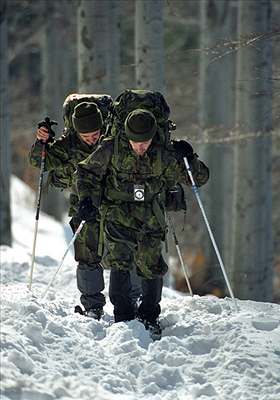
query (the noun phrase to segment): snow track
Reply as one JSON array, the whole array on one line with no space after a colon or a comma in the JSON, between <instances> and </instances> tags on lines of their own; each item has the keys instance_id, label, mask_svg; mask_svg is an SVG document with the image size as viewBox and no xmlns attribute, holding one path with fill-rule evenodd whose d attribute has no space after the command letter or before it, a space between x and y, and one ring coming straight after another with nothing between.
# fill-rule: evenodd
<instances>
[{"instance_id":1,"label":"snow track","mask_svg":"<svg viewBox=\"0 0 280 400\"><path fill-rule=\"evenodd\" d=\"M104 319L99 322L73 313L74 301L64 293L52 294L50 299L43 301L28 291L24 283L6 284L1 286L2 308L2 360L3 388L6 397L10 399L88 399L102 399L131 399L235 399L246 400L250 399L277 400L280 396L280 344L279 305L239 301L240 313L231 313L227 300L220 300L212 297L191 299L180 295L169 297L171 290L164 290L163 311L163 323L165 327L161 341L152 342L142 324L137 321L109 325L112 321L111 310L106 310Z\"/></svg>"},{"instance_id":2,"label":"snow track","mask_svg":"<svg viewBox=\"0 0 280 400\"><path fill-rule=\"evenodd\" d=\"M70 255L57 280L44 301L41 295L51 278L66 247L62 226L44 215L44 229L39 230L39 245L37 263L35 268L33 293L26 288L30 261L30 244L32 240L32 230L25 224L32 211L18 206L14 218L14 228L17 238L13 248L1 247L1 258L1 400L79 400L194 400L280 400L280 305L238 300L239 312L235 313L231 300L212 297L187 297L165 288L163 293L162 310L163 338L153 343L142 324L137 321L113 324L112 307L107 300L104 317L100 322L72 313L78 300L75 279L75 263ZM108 275L106 271L106 298L108 287ZM24 235L18 234L22 228Z\"/></svg>"}]
</instances>

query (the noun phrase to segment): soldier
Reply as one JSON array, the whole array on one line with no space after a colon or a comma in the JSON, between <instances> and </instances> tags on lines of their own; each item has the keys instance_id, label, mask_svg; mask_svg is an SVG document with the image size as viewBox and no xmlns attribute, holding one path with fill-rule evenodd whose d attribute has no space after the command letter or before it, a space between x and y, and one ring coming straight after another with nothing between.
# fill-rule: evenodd
<instances>
[{"instance_id":1,"label":"soldier","mask_svg":"<svg viewBox=\"0 0 280 400\"><path fill-rule=\"evenodd\" d=\"M36 167L40 167L42 143L47 143L46 150L46 171L50 171L50 181L55 186L70 189L70 203L69 216L71 217L70 224L73 232L75 232L81 221L78 211L78 203L79 201L76 186L76 177L74 173L76 169L77 163L89 156L96 148L100 136L103 123L103 118L101 112L95 103L87 102L82 102L75 107L72 119L75 130L70 130L60 138L51 142L49 133L47 128L43 127L38 129L36 135L37 139L31 148L30 157L31 164ZM77 284L78 288L81 293L81 302L85 309L85 314L99 320L103 313L103 308L105 304L105 298L102 292L104 288L103 268L100 263L102 257L98 254L99 232L99 227L98 212L93 218L89 218L76 240L74 244L75 254L75 259L78 263L77 268Z\"/></svg>"},{"instance_id":2,"label":"soldier","mask_svg":"<svg viewBox=\"0 0 280 400\"><path fill-rule=\"evenodd\" d=\"M144 324L153 338L160 338L161 330L158 321L163 280L163 276L167 271L168 267L161 254L161 242L164 238L166 233L165 214L165 192L179 181L190 185L184 168L182 156L187 156L193 170L193 174L199 186L207 182L209 175L208 168L200 161L190 145L186 141L184 147L179 147L179 151L175 152L174 147L167 148L156 143L157 123L153 113L143 109L137 109L129 113L125 121L125 135L120 135L118 145L118 154L115 150L115 138L109 138L102 141L94 153L85 160L78 164L78 178L77 182L80 200L80 207L84 218L95 215L101 209L101 224L104 228L108 252L104 260L111 269L109 295L114 307L114 317L116 322L135 319L135 308L130 295L131 286L130 272L136 264L137 273L142 277L142 299L136 315Z\"/></svg>"}]
</instances>

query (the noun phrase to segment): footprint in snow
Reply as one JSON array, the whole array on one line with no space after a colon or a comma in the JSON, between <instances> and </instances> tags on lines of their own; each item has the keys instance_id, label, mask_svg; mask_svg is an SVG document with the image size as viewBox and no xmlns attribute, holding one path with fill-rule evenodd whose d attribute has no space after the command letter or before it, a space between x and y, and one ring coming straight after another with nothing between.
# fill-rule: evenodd
<instances>
[{"instance_id":1,"label":"footprint in snow","mask_svg":"<svg viewBox=\"0 0 280 400\"><path fill-rule=\"evenodd\" d=\"M252 320L252 325L253 325L255 329L263 331L271 331L275 329L279 326L279 322L278 320L268 319L264 319L260 320L254 319L256 320Z\"/></svg>"}]
</instances>

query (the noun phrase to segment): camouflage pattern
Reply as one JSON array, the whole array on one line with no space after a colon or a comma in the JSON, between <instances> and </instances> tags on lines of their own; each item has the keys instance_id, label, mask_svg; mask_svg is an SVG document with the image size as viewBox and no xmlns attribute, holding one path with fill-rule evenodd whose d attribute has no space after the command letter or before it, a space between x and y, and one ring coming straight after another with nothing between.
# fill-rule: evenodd
<instances>
[{"instance_id":1,"label":"camouflage pattern","mask_svg":"<svg viewBox=\"0 0 280 400\"><path fill-rule=\"evenodd\" d=\"M190 185L183 163L178 163L174 157L172 147L167 148L153 143L144 156L140 157L133 152L126 138L121 136L118 141L118 153L114 152L115 139L104 139L95 151L85 160L78 164L78 179L77 184L80 198L91 197L94 205L101 208L101 212L105 227L106 241L108 248L108 253L104 259L109 266L123 270L131 270L136 265L138 273L147 279L151 279L164 274L167 270L167 266L161 257L161 242L164 238L166 231L166 226L161 222L165 209L165 191L179 182ZM196 156L192 164L193 174L198 187L207 182L209 175L208 169ZM145 201L134 201L134 185L143 185L145 193Z\"/></svg>"},{"instance_id":2,"label":"camouflage pattern","mask_svg":"<svg viewBox=\"0 0 280 400\"><path fill-rule=\"evenodd\" d=\"M74 243L75 255L75 259L78 263L77 274L77 287L82 294L81 297L81 302L87 311L92 308L102 308L105 304L105 297L102 292L105 286L104 283L103 268L100 263L102 258L98 254L99 232L99 221L97 222L87 222L78 236ZM71 219L70 223L73 233L76 231L82 220L75 216Z\"/></svg>"},{"instance_id":3,"label":"camouflage pattern","mask_svg":"<svg viewBox=\"0 0 280 400\"><path fill-rule=\"evenodd\" d=\"M73 216L77 212L78 200L79 202L76 184L76 176L75 172L78 163L88 157L98 145L88 145L81 140L77 132L71 128L66 133L52 143L48 143L46 147L46 159L45 170L50 172L49 179L49 184L64 189L68 189L70 192L70 203L69 216ZM29 156L30 163L35 167L40 168L41 158L42 144L40 141L36 140L31 149Z\"/></svg>"},{"instance_id":4,"label":"camouflage pattern","mask_svg":"<svg viewBox=\"0 0 280 400\"><path fill-rule=\"evenodd\" d=\"M167 272L168 267L161 255L161 250L162 232L156 233L147 230L146 233L144 228L139 229L139 231L118 225L114 224L112 221L108 221L105 228L106 236L106 242L108 247L108 251L103 261L111 268L132 271L135 265L138 276L139 275L149 280L158 276L162 276Z\"/></svg>"},{"instance_id":5,"label":"camouflage pattern","mask_svg":"<svg viewBox=\"0 0 280 400\"><path fill-rule=\"evenodd\" d=\"M77 227L77 219L75 216L77 212L79 200L76 183L76 176L75 172L77 167L78 162L85 159L98 145L89 145L81 140L77 132L73 130L69 130L67 134L62 135L62 137L52 143L48 143L46 149L46 169L50 174L50 184L66 189L70 190L70 200L69 216L73 217L70 223L71 227ZM97 255L99 228L99 220L96 223L86 224L75 243L75 259L77 261L89 264L93 264L100 261L101 257ZM30 161L33 166L40 167L42 143L37 140L33 145L30 152Z\"/></svg>"},{"instance_id":6,"label":"camouflage pattern","mask_svg":"<svg viewBox=\"0 0 280 400\"><path fill-rule=\"evenodd\" d=\"M98 254L98 247L100 230L99 229L99 220L94 222L90 221L86 223L74 243L75 257L75 261L85 264L93 264L101 262L101 258ZM73 216L70 222L70 225L74 234L81 222L81 221L77 216Z\"/></svg>"},{"instance_id":7,"label":"camouflage pattern","mask_svg":"<svg viewBox=\"0 0 280 400\"><path fill-rule=\"evenodd\" d=\"M77 132L71 128L62 137L52 143L48 143L46 147L46 171L49 171L50 184L70 191L70 203L69 216L73 216L70 222L73 234L81 222L76 215L79 201L76 184L76 172L77 163L86 158L98 145L88 145L81 140ZM75 259L78 263L77 272L77 286L81 293L81 302L87 311L92 308L102 308L105 303L105 298L102 293L104 286L103 267L100 265L101 257L98 253L99 233L100 225L99 220L85 224L81 232L74 243L75 253ZM40 167L42 146L41 142L37 140L33 145L30 152L30 161L33 166Z\"/></svg>"}]
</instances>

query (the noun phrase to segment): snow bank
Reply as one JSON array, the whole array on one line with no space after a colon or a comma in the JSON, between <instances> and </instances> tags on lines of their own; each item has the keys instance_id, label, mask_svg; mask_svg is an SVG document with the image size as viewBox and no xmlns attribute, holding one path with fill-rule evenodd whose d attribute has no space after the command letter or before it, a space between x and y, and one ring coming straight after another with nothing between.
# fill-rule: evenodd
<instances>
[{"instance_id":1,"label":"snow bank","mask_svg":"<svg viewBox=\"0 0 280 400\"><path fill-rule=\"evenodd\" d=\"M32 293L27 288L27 283L33 234L34 211L31 206L33 195L17 180L13 180L13 232L15 240L13 248L1 247L1 347L2 351L1 360L1 400L68 400L72 399L87 400L131 400L140 399L167 400L218 400L280 400L280 305L238 300L239 312L235 313L230 300L196 296L192 298L177 293L169 289L164 289L162 304L163 336L159 342L152 342L144 328L137 320L113 325L112 308L108 300L103 320L99 322L73 313L73 309L78 300L75 279L75 263L71 254L67 258L63 267L46 299L42 299L42 293L55 271L66 247L65 228L47 216L40 217L38 244L38 253ZM20 200L22 192L27 200L23 206ZM106 273L106 294L108 289L108 274Z\"/></svg>"}]
</instances>

